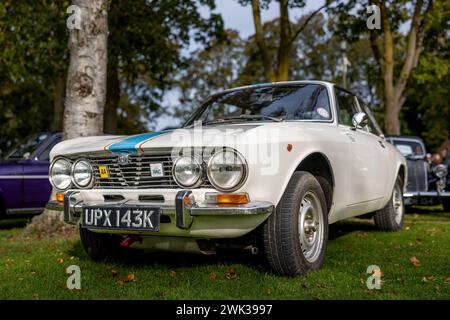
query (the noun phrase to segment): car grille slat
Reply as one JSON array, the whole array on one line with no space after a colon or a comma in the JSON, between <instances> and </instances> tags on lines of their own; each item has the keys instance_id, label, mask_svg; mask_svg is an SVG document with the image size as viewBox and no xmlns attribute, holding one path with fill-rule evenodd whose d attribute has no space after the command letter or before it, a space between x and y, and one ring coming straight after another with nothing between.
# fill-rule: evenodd
<instances>
[{"instance_id":1,"label":"car grille slat","mask_svg":"<svg viewBox=\"0 0 450 320\"><path fill-rule=\"evenodd\" d=\"M104 154L94 154L83 157L91 162L94 172L94 183L93 188L104 189L153 189L164 188L175 189L180 188L176 183L172 175L172 169L173 163L170 150L157 154L129 155L128 164L123 165L118 163L118 155ZM150 164L157 163L162 164L163 170L163 177L151 177ZM109 178L100 178L99 166L107 166ZM200 188L212 188L211 184L205 178ZM74 160L82 157L73 158Z\"/></svg>"}]
</instances>

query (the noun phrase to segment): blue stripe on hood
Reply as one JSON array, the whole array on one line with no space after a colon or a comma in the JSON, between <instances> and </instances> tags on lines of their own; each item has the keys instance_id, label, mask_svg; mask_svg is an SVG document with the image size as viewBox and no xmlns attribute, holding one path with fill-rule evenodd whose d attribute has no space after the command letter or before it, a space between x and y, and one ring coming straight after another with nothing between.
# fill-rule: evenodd
<instances>
[{"instance_id":1,"label":"blue stripe on hood","mask_svg":"<svg viewBox=\"0 0 450 320\"><path fill-rule=\"evenodd\" d=\"M160 135L165 134L170 132L167 131L163 131L165 132L156 132L143 134L132 136L120 142L110 145L107 149L112 152L117 153L125 153L134 154L138 152L137 146L141 143L147 140Z\"/></svg>"}]
</instances>

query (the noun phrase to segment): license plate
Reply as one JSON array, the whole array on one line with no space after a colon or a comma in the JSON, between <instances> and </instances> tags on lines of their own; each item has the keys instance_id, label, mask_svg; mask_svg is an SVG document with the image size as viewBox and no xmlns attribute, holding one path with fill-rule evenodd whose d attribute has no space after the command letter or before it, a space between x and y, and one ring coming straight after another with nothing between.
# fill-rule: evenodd
<instances>
[{"instance_id":1,"label":"license plate","mask_svg":"<svg viewBox=\"0 0 450 320\"><path fill-rule=\"evenodd\" d=\"M82 227L88 228L99 229L127 230L134 231L160 231L160 221L161 209L160 207L144 206L109 207L89 206L84 206L82 216Z\"/></svg>"}]
</instances>

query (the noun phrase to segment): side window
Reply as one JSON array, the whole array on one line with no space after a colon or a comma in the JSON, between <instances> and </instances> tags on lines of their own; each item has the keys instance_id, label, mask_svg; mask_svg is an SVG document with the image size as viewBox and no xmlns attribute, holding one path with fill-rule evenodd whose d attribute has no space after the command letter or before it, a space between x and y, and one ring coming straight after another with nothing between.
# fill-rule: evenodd
<instances>
[{"instance_id":1,"label":"side window","mask_svg":"<svg viewBox=\"0 0 450 320\"><path fill-rule=\"evenodd\" d=\"M54 140L53 140L51 144L49 144L45 150L39 155L38 160L41 161L49 161L50 159L50 155L49 155L51 150L56 144L60 142L61 139L59 137Z\"/></svg>"},{"instance_id":2,"label":"side window","mask_svg":"<svg viewBox=\"0 0 450 320\"><path fill-rule=\"evenodd\" d=\"M352 119L354 114L358 112L358 109L355 100L354 96L337 88L335 88L338 111L339 123L348 126L352 126Z\"/></svg>"}]
</instances>

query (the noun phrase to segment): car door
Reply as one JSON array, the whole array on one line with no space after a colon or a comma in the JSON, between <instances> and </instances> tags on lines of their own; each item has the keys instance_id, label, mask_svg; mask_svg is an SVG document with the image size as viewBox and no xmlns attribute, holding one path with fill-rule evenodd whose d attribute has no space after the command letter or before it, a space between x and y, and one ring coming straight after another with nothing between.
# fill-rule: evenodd
<instances>
[{"instance_id":1,"label":"car door","mask_svg":"<svg viewBox=\"0 0 450 320\"><path fill-rule=\"evenodd\" d=\"M365 128L361 129L356 129L353 127L352 120L354 114L361 111L360 107L355 96L349 92L339 88L335 88L335 95L337 103L339 122L339 126L341 133L345 135L350 142L351 148L352 160L348 164L350 168L349 197L349 216L354 212L364 211L369 207L371 207L370 202L375 202L382 199L384 194L385 182L383 168L383 162L386 157L383 153L385 152L385 142L381 142Z\"/></svg>"},{"instance_id":2,"label":"car door","mask_svg":"<svg viewBox=\"0 0 450 320\"><path fill-rule=\"evenodd\" d=\"M26 208L35 208L37 209L44 208L49 199L52 188L48 178L49 167L50 165L49 152L61 139L59 135L57 135L49 138L49 139L35 154L32 159L26 161L24 165L24 190L23 197Z\"/></svg>"}]
</instances>

